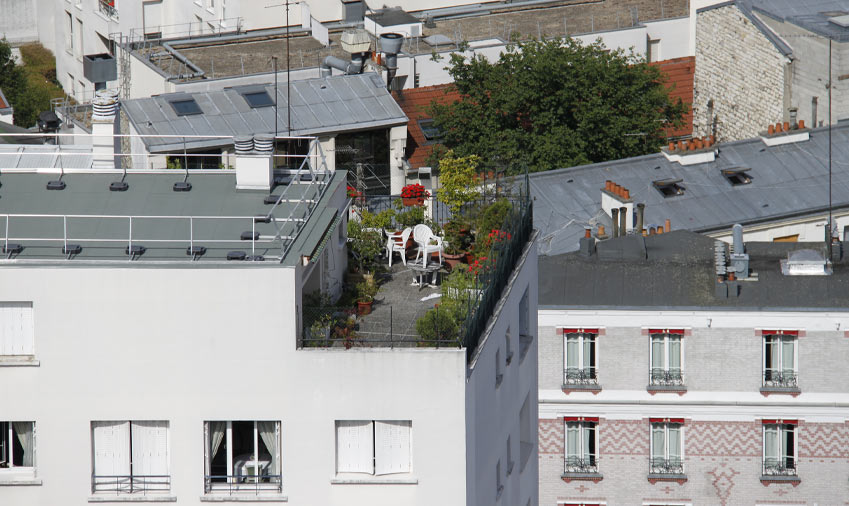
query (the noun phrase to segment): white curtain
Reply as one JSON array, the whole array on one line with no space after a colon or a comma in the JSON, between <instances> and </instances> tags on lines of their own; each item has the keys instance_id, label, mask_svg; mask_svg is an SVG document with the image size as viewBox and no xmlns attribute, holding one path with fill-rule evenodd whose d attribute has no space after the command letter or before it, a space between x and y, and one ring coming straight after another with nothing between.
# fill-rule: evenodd
<instances>
[{"instance_id":1,"label":"white curtain","mask_svg":"<svg viewBox=\"0 0 849 506\"><path fill-rule=\"evenodd\" d=\"M666 458L665 435L664 427L659 424L652 425L652 458L656 458L661 459Z\"/></svg>"},{"instance_id":2,"label":"white curtain","mask_svg":"<svg viewBox=\"0 0 849 506\"><path fill-rule=\"evenodd\" d=\"M207 422L208 426L209 448L209 455L206 464L206 474L211 475L211 465L214 458L216 456L225 435L226 426L226 422L220 421L215 421L211 422Z\"/></svg>"},{"instance_id":3,"label":"white curtain","mask_svg":"<svg viewBox=\"0 0 849 506\"><path fill-rule=\"evenodd\" d=\"M22 464L23 467L33 467L33 422L13 422L13 428L23 449Z\"/></svg>"},{"instance_id":4,"label":"white curtain","mask_svg":"<svg viewBox=\"0 0 849 506\"><path fill-rule=\"evenodd\" d=\"M271 455L270 474L275 475L282 474L279 469L279 443L278 430L279 422L265 421L257 421L257 429L262 440Z\"/></svg>"}]
</instances>

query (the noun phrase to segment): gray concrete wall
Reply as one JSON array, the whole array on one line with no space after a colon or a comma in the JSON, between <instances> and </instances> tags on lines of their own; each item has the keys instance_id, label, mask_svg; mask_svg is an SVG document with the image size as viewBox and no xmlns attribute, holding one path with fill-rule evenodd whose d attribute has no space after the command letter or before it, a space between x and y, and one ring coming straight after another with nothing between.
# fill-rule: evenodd
<instances>
[{"instance_id":1,"label":"gray concrete wall","mask_svg":"<svg viewBox=\"0 0 849 506\"><path fill-rule=\"evenodd\" d=\"M710 135L712 131L707 104L712 99L714 103L714 115L718 116L717 141L730 141L754 137L770 123L774 123L783 119L785 59L772 43L733 5L698 13L696 32L696 62L694 79L693 132L695 136Z\"/></svg>"}]
</instances>

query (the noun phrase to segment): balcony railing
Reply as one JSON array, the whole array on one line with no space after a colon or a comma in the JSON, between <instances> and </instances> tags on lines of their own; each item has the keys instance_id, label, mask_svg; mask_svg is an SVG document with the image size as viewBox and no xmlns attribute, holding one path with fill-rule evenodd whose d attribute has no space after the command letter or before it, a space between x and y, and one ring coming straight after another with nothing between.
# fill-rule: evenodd
<instances>
[{"instance_id":1,"label":"balcony railing","mask_svg":"<svg viewBox=\"0 0 849 506\"><path fill-rule=\"evenodd\" d=\"M684 382L683 373L679 370L652 369L650 372L650 385L657 386L683 386Z\"/></svg>"},{"instance_id":2,"label":"balcony railing","mask_svg":"<svg viewBox=\"0 0 849 506\"><path fill-rule=\"evenodd\" d=\"M677 474L679 475L684 473L683 466L683 460L676 457L674 458L650 458L649 465L649 474L658 474L662 475Z\"/></svg>"},{"instance_id":3,"label":"balcony railing","mask_svg":"<svg viewBox=\"0 0 849 506\"><path fill-rule=\"evenodd\" d=\"M591 455L584 458L573 456L567 456L565 460L565 473L598 473L598 465L596 456Z\"/></svg>"},{"instance_id":4,"label":"balcony railing","mask_svg":"<svg viewBox=\"0 0 849 506\"><path fill-rule=\"evenodd\" d=\"M780 458L782 459L774 458L765 458L763 464L763 475L768 476L796 476L797 472L795 466L795 459L792 457Z\"/></svg>"},{"instance_id":5,"label":"balcony railing","mask_svg":"<svg viewBox=\"0 0 849 506\"><path fill-rule=\"evenodd\" d=\"M766 370L764 373L764 380L763 387L784 388L798 388L797 375L795 371L783 370Z\"/></svg>"},{"instance_id":6,"label":"balcony railing","mask_svg":"<svg viewBox=\"0 0 849 506\"><path fill-rule=\"evenodd\" d=\"M115 6L115 0L99 0L98 5L98 10L103 14L117 21L119 19L117 10Z\"/></svg>"},{"instance_id":7,"label":"balcony railing","mask_svg":"<svg viewBox=\"0 0 849 506\"><path fill-rule=\"evenodd\" d=\"M166 492L170 490L170 485L171 479L170 475L92 475L92 493L138 494L144 494L152 492Z\"/></svg>"},{"instance_id":8,"label":"balcony railing","mask_svg":"<svg viewBox=\"0 0 849 506\"><path fill-rule=\"evenodd\" d=\"M595 367L591 367L587 368L566 368L564 372L564 384L569 385L597 385L598 381Z\"/></svg>"},{"instance_id":9,"label":"balcony railing","mask_svg":"<svg viewBox=\"0 0 849 506\"><path fill-rule=\"evenodd\" d=\"M204 489L205 493L225 493L230 495L239 494L252 494L256 495L282 492L282 474L270 475L266 474L258 475L205 475L204 484Z\"/></svg>"}]
</instances>

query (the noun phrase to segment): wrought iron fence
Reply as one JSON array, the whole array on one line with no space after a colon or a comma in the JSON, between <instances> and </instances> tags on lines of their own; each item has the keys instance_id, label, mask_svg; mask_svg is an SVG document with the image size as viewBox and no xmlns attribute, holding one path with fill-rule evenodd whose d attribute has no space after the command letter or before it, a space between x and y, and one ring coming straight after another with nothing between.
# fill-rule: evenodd
<instances>
[{"instance_id":1,"label":"wrought iron fence","mask_svg":"<svg viewBox=\"0 0 849 506\"><path fill-rule=\"evenodd\" d=\"M232 494L251 494L259 495L263 493L282 493L282 475L278 474L247 475L241 474L235 475L205 475L204 480L204 493L217 492Z\"/></svg>"},{"instance_id":2,"label":"wrought iron fence","mask_svg":"<svg viewBox=\"0 0 849 506\"><path fill-rule=\"evenodd\" d=\"M676 457L671 458L649 458L649 474L683 474L683 459Z\"/></svg>"},{"instance_id":3,"label":"wrought iron fence","mask_svg":"<svg viewBox=\"0 0 849 506\"><path fill-rule=\"evenodd\" d=\"M764 373L764 381L763 386L766 387L789 388L795 388L798 386L797 379L797 374L795 371L783 370L766 370Z\"/></svg>"},{"instance_id":4,"label":"wrought iron fence","mask_svg":"<svg viewBox=\"0 0 849 506\"><path fill-rule=\"evenodd\" d=\"M650 372L650 385L659 386L682 386L684 383L683 373L679 370L669 370L654 368Z\"/></svg>"},{"instance_id":5,"label":"wrought iron fence","mask_svg":"<svg viewBox=\"0 0 849 506\"><path fill-rule=\"evenodd\" d=\"M565 368L564 375L564 384L569 385L598 385L597 375L596 367L582 368L570 368Z\"/></svg>"},{"instance_id":6,"label":"wrought iron fence","mask_svg":"<svg viewBox=\"0 0 849 506\"><path fill-rule=\"evenodd\" d=\"M567 456L565 460L565 473L598 473L598 465L596 455L590 455L585 457L571 456Z\"/></svg>"},{"instance_id":7,"label":"wrought iron fence","mask_svg":"<svg viewBox=\"0 0 849 506\"><path fill-rule=\"evenodd\" d=\"M795 459L792 457L787 457L783 458L765 458L763 462L763 475L768 476L795 476L797 473L795 466Z\"/></svg>"},{"instance_id":8,"label":"wrought iron fence","mask_svg":"<svg viewBox=\"0 0 849 506\"><path fill-rule=\"evenodd\" d=\"M99 493L109 492L119 494L145 494L151 492L165 492L170 490L171 480L170 475L92 475L92 493Z\"/></svg>"}]
</instances>

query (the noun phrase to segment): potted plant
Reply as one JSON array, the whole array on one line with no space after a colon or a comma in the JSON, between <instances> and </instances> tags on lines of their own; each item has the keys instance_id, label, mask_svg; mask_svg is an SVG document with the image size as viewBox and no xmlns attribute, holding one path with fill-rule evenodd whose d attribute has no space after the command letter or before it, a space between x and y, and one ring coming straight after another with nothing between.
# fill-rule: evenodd
<instances>
[{"instance_id":1,"label":"potted plant","mask_svg":"<svg viewBox=\"0 0 849 506\"><path fill-rule=\"evenodd\" d=\"M420 184L416 183L414 184L407 185L402 188L401 198L404 206L423 206L425 198L429 197L430 193Z\"/></svg>"},{"instance_id":2,"label":"potted plant","mask_svg":"<svg viewBox=\"0 0 849 506\"><path fill-rule=\"evenodd\" d=\"M367 279L357 285L357 293L358 291L357 303L358 315L362 316L370 314L371 312L373 302L378 289L376 282L372 279Z\"/></svg>"}]
</instances>

